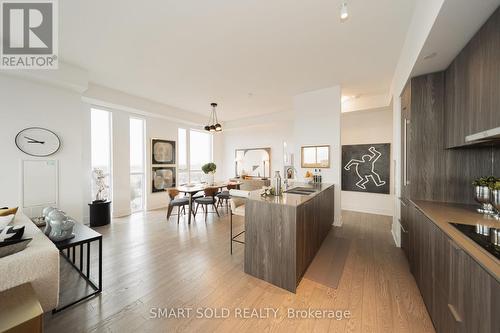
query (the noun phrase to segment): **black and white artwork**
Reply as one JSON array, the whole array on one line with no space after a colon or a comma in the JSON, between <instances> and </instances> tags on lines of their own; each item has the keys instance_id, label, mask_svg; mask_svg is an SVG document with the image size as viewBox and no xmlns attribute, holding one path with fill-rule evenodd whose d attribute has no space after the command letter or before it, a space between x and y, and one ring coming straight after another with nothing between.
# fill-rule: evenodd
<instances>
[{"instance_id":1,"label":"black and white artwork","mask_svg":"<svg viewBox=\"0 0 500 333\"><path fill-rule=\"evenodd\" d=\"M167 189L176 186L176 167L152 167L152 193L165 191Z\"/></svg>"},{"instance_id":2,"label":"black and white artwork","mask_svg":"<svg viewBox=\"0 0 500 333\"><path fill-rule=\"evenodd\" d=\"M342 145L342 190L347 191L353 191L375 193L390 194L390 143L382 144Z\"/></svg>"},{"instance_id":3,"label":"black and white artwork","mask_svg":"<svg viewBox=\"0 0 500 333\"><path fill-rule=\"evenodd\" d=\"M151 151L152 157L152 164L162 165L171 164L175 164L175 160L176 152L175 148L176 146L174 141L159 139L152 139L152 147Z\"/></svg>"}]
</instances>

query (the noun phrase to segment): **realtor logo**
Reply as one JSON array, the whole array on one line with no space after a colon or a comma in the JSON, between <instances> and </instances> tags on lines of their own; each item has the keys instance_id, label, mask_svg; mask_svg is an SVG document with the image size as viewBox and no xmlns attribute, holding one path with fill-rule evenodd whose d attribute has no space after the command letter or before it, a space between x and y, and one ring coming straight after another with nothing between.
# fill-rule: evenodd
<instances>
[{"instance_id":1,"label":"realtor logo","mask_svg":"<svg viewBox=\"0 0 500 333\"><path fill-rule=\"evenodd\" d=\"M0 56L0 69L57 69L58 65L58 44L57 35L58 29L57 0L33 0L29 1L11 0L0 0L1 34L2 38Z\"/></svg>"}]
</instances>

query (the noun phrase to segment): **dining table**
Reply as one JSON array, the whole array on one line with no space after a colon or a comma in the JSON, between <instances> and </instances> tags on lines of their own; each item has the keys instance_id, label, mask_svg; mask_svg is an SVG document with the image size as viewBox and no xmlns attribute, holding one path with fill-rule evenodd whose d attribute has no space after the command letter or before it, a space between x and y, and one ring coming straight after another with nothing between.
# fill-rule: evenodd
<instances>
[{"instance_id":1,"label":"dining table","mask_svg":"<svg viewBox=\"0 0 500 333\"><path fill-rule=\"evenodd\" d=\"M227 182L216 182L212 184L204 183L196 183L179 185L176 189L180 192L188 195L189 199L188 225L191 223L191 215L194 214L192 205L193 201L193 196L197 193L203 191L208 188L217 188L221 191L224 188L230 185L235 185L239 188L240 182L229 181Z\"/></svg>"}]
</instances>

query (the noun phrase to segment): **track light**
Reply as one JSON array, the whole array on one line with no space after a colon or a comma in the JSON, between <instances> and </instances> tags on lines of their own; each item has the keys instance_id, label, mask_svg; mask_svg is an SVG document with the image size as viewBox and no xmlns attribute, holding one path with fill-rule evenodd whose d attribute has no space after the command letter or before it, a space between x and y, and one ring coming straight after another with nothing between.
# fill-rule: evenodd
<instances>
[{"instance_id":1,"label":"track light","mask_svg":"<svg viewBox=\"0 0 500 333\"><path fill-rule=\"evenodd\" d=\"M341 6L340 13L340 17L341 21L344 21L348 19L349 15L347 6L347 2L344 1Z\"/></svg>"}]
</instances>

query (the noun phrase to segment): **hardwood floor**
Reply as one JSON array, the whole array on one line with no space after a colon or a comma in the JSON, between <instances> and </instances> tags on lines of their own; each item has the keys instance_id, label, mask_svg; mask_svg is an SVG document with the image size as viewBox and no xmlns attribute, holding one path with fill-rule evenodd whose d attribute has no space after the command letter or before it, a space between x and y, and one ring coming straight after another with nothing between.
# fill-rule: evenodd
<instances>
[{"instance_id":1,"label":"hardwood floor","mask_svg":"<svg viewBox=\"0 0 500 333\"><path fill-rule=\"evenodd\" d=\"M103 234L103 294L55 315L45 315L45 332L168 332L175 331L196 332L226 331L341 332L434 332L433 327L402 251L394 246L390 232L391 218L381 216L343 211L344 226L335 230L337 237L349 238L351 243L343 274L338 289L331 289L304 278L294 294L243 273L243 245L235 244L233 256L229 255L229 223L227 214L218 219L215 214L210 214L206 224L201 213L189 227L186 221L177 225L175 216L167 223L164 211L154 211L114 220L111 225L95 229ZM289 319L286 314L289 309L324 309L350 311L350 319ZM278 308L278 316L265 319L247 319L235 318L236 308L262 309ZM156 308L186 308L193 308L190 318L151 318ZM231 312L228 319L197 319L197 310L202 308L217 309L227 308ZM235 221L241 228L243 221L236 216ZM77 288L73 280L68 288Z\"/></svg>"}]
</instances>

